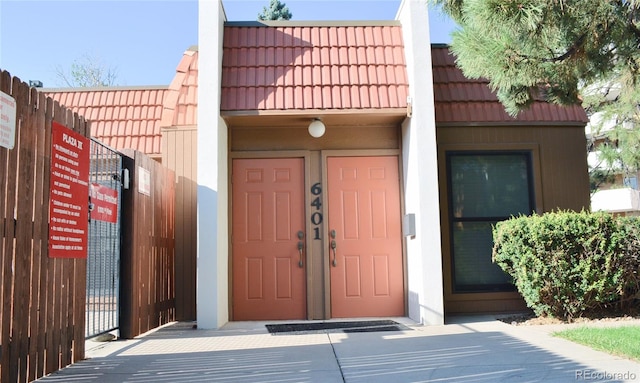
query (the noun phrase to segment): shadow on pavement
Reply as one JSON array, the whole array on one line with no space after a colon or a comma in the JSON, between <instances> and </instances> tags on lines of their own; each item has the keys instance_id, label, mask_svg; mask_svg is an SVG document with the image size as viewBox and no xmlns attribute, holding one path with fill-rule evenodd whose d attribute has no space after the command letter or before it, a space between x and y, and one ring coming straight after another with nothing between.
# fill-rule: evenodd
<instances>
[{"instance_id":1,"label":"shadow on pavement","mask_svg":"<svg viewBox=\"0 0 640 383\"><path fill-rule=\"evenodd\" d=\"M112 352L80 362L40 380L44 382L292 382L567 382L594 380L616 382L626 381L620 374L627 373L637 377L640 371L616 371L617 365L598 365L599 370L500 331L470 331L461 325L440 326L424 331L365 333L328 333L281 335L274 336L263 330L192 330L189 325L177 323L133 341L117 341L107 347L114 347L119 342L133 342Z\"/></svg>"}]
</instances>

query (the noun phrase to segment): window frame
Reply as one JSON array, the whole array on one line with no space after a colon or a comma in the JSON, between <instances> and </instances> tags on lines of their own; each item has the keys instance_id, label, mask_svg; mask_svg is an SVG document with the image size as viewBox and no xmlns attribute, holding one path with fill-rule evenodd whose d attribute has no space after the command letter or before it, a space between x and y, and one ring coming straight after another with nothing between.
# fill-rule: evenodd
<instances>
[{"instance_id":1,"label":"window frame","mask_svg":"<svg viewBox=\"0 0 640 383\"><path fill-rule=\"evenodd\" d=\"M504 284L505 283L480 285L458 285L456 282L456 269L454 239L454 227L457 223L466 222L488 223L493 226L496 223L508 219L512 216L458 217L454 217L453 189L451 159L456 156L490 156L513 155L522 156L525 160L527 175L527 182L529 210L526 214L533 214L536 210L536 190L534 160L535 155L534 150L528 149L522 149L488 150L449 150L445 151L445 166L447 186L448 212L448 223L450 258L451 290L453 294L483 293L494 292L512 292L516 290L512 283Z\"/></svg>"}]
</instances>

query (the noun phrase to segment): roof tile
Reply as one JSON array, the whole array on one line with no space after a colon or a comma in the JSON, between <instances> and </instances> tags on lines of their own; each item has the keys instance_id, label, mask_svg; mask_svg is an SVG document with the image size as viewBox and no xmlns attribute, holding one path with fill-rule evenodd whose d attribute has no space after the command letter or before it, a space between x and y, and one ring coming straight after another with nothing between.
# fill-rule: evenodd
<instances>
[{"instance_id":1,"label":"roof tile","mask_svg":"<svg viewBox=\"0 0 640 383\"><path fill-rule=\"evenodd\" d=\"M176 69L177 74L178 73L185 73L189 71L190 63L191 65L192 60L189 53L192 53L188 51L183 54L183 56Z\"/></svg>"},{"instance_id":2,"label":"roof tile","mask_svg":"<svg viewBox=\"0 0 640 383\"><path fill-rule=\"evenodd\" d=\"M380 108L405 107L408 88L401 26L231 26L227 25L224 34L221 110L226 111L257 110ZM393 85L398 89L389 94L387 79L400 82ZM402 98L391 100L389 95Z\"/></svg>"},{"instance_id":3,"label":"roof tile","mask_svg":"<svg viewBox=\"0 0 640 383\"><path fill-rule=\"evenodd\" d=\"M567 123L583 124L587 122L586 114L582 106L561 106L540 101L536 101L529 109L523 111L515 118L508 115L494 92L490 89L488 80L482 79L467 79L455 64L455 58L449 51L448 47L435 44L432 48L432 57L435 109L436 123L458 123L462 124L471 123L515 123L523 121L548 124Z\"/></svg>"}]
</instances>

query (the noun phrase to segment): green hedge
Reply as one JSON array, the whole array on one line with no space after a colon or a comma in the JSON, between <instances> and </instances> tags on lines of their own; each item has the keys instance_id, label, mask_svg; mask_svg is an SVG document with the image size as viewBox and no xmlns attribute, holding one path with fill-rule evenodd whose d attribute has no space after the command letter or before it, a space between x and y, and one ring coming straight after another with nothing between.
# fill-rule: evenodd
<instances>
[{"instance_id":1,"label":"green hedge","mask_svg":"<svg viewBox=\"0 0 640 383\"><path fill-rule=\"evenodd\" d=\"M530 308L539 316L551 316L569 319L581 316L610 307L624 308L634 302L640 289L639 273L640 235L640 221L636 218L617 218L607 213L572 212L568 211L517 217L496 224L493 230L494 245L493 260L505 271L511 275L517 288Z\"/></svg>"}]
</instances>

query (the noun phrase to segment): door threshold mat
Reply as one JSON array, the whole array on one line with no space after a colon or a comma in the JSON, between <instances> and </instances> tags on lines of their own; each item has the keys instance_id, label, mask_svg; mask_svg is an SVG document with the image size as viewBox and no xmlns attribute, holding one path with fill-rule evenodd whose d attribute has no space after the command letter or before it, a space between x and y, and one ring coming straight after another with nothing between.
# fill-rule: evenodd
<instances>
[{"instance_id":1,"label":"door threshold mat","mask_svg":"<svg viewBox=\"0 0 640 383\"><path fill-rule=\"evenodd\" d=\"M390 320L373 320L369 321L356 321L334 322L320 322L298 323L274 324L270 324L264 325L271 334L283 333L315 332L334 331L341 331L346 333L363 332L394 331L400 331L409 330L409 328L397 322Z\"/></svg>"}]
</instances>

